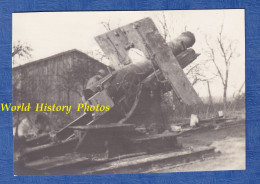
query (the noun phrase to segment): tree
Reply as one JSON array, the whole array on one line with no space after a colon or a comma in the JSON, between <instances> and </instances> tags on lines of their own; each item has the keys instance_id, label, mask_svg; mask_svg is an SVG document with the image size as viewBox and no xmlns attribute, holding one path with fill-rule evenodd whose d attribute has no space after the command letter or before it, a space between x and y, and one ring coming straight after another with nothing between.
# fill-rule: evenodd
<instances>
[{"instance_id":1,"label":"tree","mask_svg":"<svg viewBox=\"0 0 260 184\"><path fill-rule=\"evenodd\" d=\"M12 78L13 96L13 103L17 105L21 104L22 102L29 101L27 98L31 96L25 92L22 82L25 80L22 74L20 72L17 76L13 76ZM29 58L31 57L31 52L33 49L29 46L25 44L21 43L21 41L17 41L19 42L13 44L12 51L12 63L14 66L15 62L15 57L17 56L20 58L24 57ZM16 112L17 116L16 132L15 136L17 136L17 133L18 127L20 123L20 113L18 110L17 114ZM24 99L25 98L27 99Z\"/></svg>"},{"instance_id":2,"label":"tree","mask_svg":"<svg viewBox=\"0 0 260 184\"><path fill-rule=\"evenodd\" d=\"M161 33L164 39L167 40L168 37L171 41L171 35L169 31L169 27L166 20L166 16L165 16L164 12L162 12L161 17L161 19L158 15L157 18L161 28L160 31L161 29Z\"/></svg>"},{"instance_id":3,"label":"tree","mask_svg":"<svg viewBox=\"0 0 260 184\"><path fill-rule=\"evenodd\" d=\"M96 48L98 49L95 49L91 51L86 51L86 54L94 58L100 62L106 65L109 65L110 64L110 60L108 58L100 48Z\"/></svg>"},{"instance_id":4,"label":"tree","mask_svg":"<svg viewBox=\"0 0 260 184\"><path fill-rule=\"evenodd\" d=\"M106 31L110 31L111 30L110 21L110 20L106 21L101 22L101 23L106 30Z\"/></svg>"},{"instance_id":5,"label":"tree","mask_svg":"<svg viewBox=\"0 0 260 184\"><path fill-rule=\"evenodd\" d=\"M225 113L227 109L227 93L228 89L229 75L231 62L236 55L235 42L231 40L229 40L223 36L223 25L222 23L220 30L220 31L216 39L216 45L217 46L213 47L209 44L207 37L206 39L206 43L208 47L208 53L207 51L208 59L208 60L212 62L217 72L216 76L220 79L223 86L223 109ZM221 67L221 60L223 65L224 62L224 67Z\"/></svg>"},{"instance_id":6,"label":"tree","mask_svg":"<svg viewBox=\"0 0 260 184\"><path fill-rule=\"evenodd\" d=\"M12 64L16 64L15 61L15 57L18 56L20 58L24 57L28 59L29 58L31 58L31 51L33 51L33 49L29 46L28 45L21 42L21 41L17 41L19 42L13 44L12 51Z\"/></svg>"}]
</instances>

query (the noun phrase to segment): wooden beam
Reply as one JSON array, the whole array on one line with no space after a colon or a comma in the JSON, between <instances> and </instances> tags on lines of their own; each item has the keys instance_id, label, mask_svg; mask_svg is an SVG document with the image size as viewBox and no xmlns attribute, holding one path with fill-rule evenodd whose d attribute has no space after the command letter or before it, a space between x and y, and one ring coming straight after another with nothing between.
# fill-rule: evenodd
<instances>
[{"instance_id":1,"label":"wooden beam","mask_svg":"<svg viewBox=\"0 0 260 184\"><path fill-rule=\"evenodd\" d=\"M170 82L173 89L177 95L185 104L190 105L194 105L202 102L188 80L177 60L173 53L172 48L170 48L161 35L153 22L150 18L146 18L141 20L127 25L111 31L102 35L96 37L96 40L104 52L109 58L116 69L120 69L124 67L127 63L131 63L128 53L129 48L133 47L143 52L146 57L147 58L152 61L152 63L155 69L159 68L162 72L165 78Z\"/></svg>"}]
</instances>

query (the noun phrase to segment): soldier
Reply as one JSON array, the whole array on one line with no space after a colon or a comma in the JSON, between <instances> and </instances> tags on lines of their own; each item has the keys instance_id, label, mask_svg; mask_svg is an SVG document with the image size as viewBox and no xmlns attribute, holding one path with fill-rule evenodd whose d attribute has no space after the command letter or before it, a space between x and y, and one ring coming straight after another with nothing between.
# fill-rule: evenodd
<instances>
[{"instance_id":1,"label":"soldier","mask_svg":"<svg viewBox=\"0 0 260 184\"><path fill-rule=\"evenodd\" d=\"M35 123L38 129L38 133L41 134L45 132L49 132L50 130L50 119L47 113L45 112L42 112L38 113L38 114L36 118Z\"/></svg>"},{"instance_id":2,"label":"soldier","mask_svg":"<svg viewBox=\"0 0 260 184\"><path fill-rule=\"evenodd\" d=\"M89 79L87 83L86 88L83 92L85 94L82 96L82 100L85 104L88 98L89 99L96 91L95 84L101 79L106 76L106 74L105 70L101 69L100 69L97 74L98 75L95 75Z\"/></svg>"},{"instance_id":3,"label":"soldier","mask_svg":"<svg viewBox=\"0 0 260 184\"><path fill-rule=\"evenodd\" d=\"M105 70L101 69L100 69L97 74L98 75L95 75L88 80L86 87L86 89L91 89L92 86L97 82L104 77L105 77L106 73Z\"/></svg>"},{"instance_id":4,"label":"soldier","mask_svg":"<svg viewBox=\"0 0 260 184\"><path fill-rule=\"evenodd\" d=\"M25 138L33 136L36 136L36 133L37 131L35 126L30 119L29 115L22 115L21 122L19 119L17 123L17 124L13 129L13 136L21 138L21 137L25 137Z\"/></svg>"},{"instance_id":5,"label":"soldier","mask_svg":"<svg viewBox=\"0 0 260 184\"><path fill-rule=\"evenodd\" d=\"M17 160L20 154L26 143L26 139L32 137L32 136L36 136L37 131L36 128L30 119L30 117L26 115L22 115L21 121L19 120L18 120L16 125L13 129L14 133L13 131L14 151L14 159Z\"/></svg>"}]
</instances>

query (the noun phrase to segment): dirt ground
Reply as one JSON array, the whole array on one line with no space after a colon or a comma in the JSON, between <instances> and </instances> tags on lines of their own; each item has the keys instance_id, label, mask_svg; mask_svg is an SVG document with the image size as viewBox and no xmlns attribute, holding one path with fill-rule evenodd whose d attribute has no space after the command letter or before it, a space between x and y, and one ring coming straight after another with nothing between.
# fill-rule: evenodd
<instances>
[{"instance_id":1,"label":"dirt ground","mask_svg":"<svg viewBox=\"0 0 260 184\"><path fill-rule=\"evenodd\" d=\"M179 140L183 145L192 147L199 146L215 146L216 150L222 153L216 157L208 158L202 161L198 161L191 163L175 167L162 168L155 172L175 172L198 171L203 171L226 170L244 170L246 166L245 139L245 121L241 121L236 124L227 127L223 127L217 130L213 129L209 131L205 131L194 134L184 137L179 138Z\"/></svg>"}]
</instances>

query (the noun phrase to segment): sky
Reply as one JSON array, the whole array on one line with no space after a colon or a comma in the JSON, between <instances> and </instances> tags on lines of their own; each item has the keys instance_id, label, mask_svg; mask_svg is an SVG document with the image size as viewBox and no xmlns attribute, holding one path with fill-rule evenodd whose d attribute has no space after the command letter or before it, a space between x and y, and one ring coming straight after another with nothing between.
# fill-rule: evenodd
<instances>
[{"instance_id":1,"label":"sky","mask_svg":"<svg viewBox=\"0 0 260 184\"><path fill-rule=\"evenodd\" d=\"M201 54L193 64L200 63L204 63L208 59L207 54L208 47L205 40L207 39L210 46L214 49L219 49L216 39L220 31L221 25L223 25L223 34L226 45L232 41L236 49L235 56L231 62L230 76L228 96L233 96L245 81L245 33L244 10L237 9L235 10L225 10L178 10L156 11L126 11L72 12L48 12L16 13L13 14L13 44L20 42L30 46L33 50L31 53L32 58L15 58L16 64L13 66L19 65L56 54L65 51L72 49L76 49L90 54L97 59L100 57L93 52L100 49L98 45L95 41L94 37L107 32L106 28L103 26L102 22L109 23L111 30L146 17L152 18L161 33L162 31L161 23L164 15L169 32L167 42L176 37L186 30L193 32L196 38L196 42L193 47L196 52ZM213 96L221 97L223 92L223 88L218 76L210 80L211 91ZM202 82L194 86L199 96L204 97L208 96L206 85ZM217 72L212 64L213 63L208 61L203 69L205 74L210 77L212 73ZM219 54L216 58L220 68L225 67L222 58ZM108 65L110 61L103 61Z\"/></svg>"}]
</instances>

